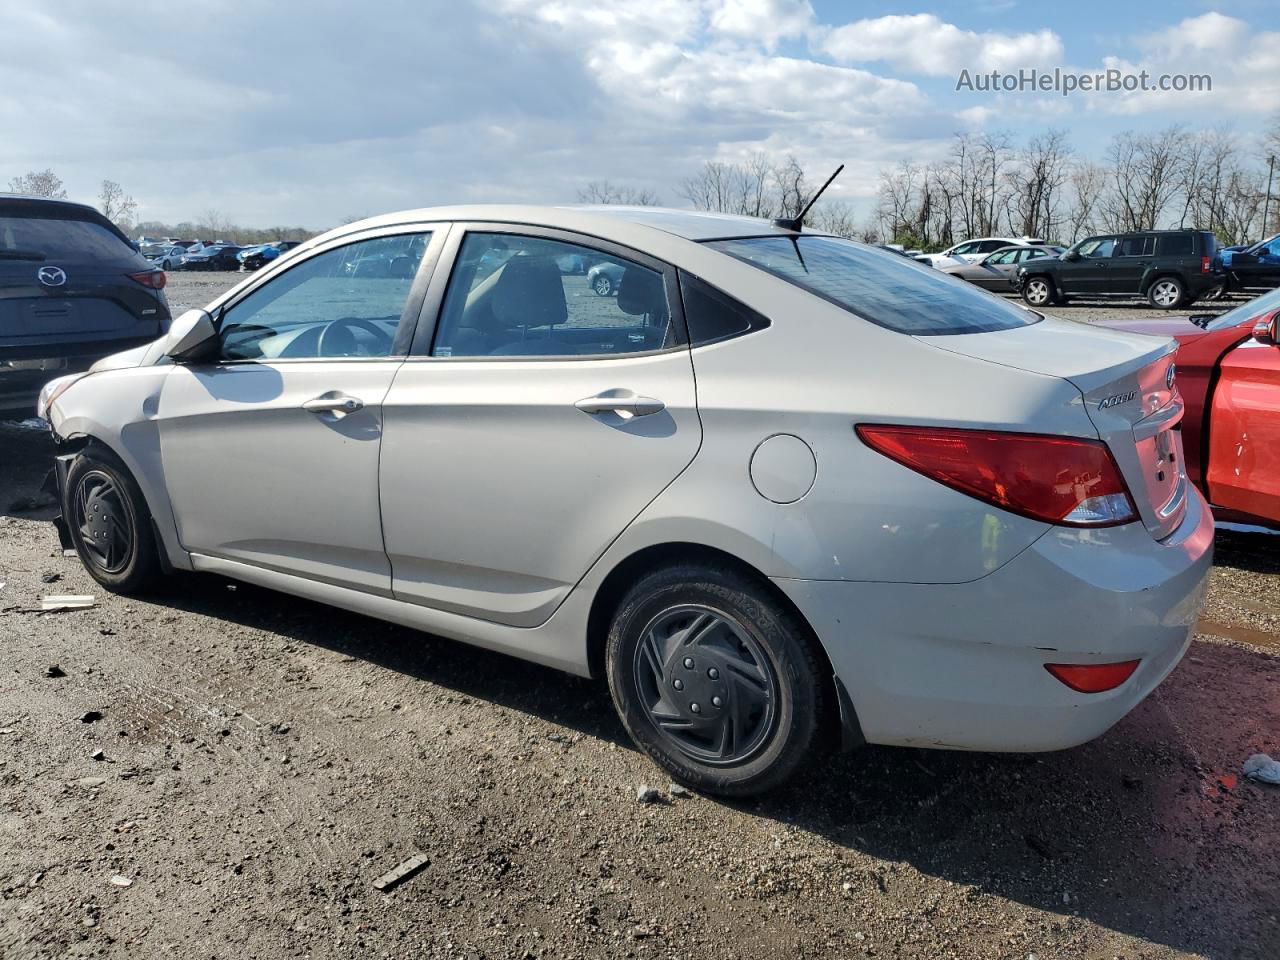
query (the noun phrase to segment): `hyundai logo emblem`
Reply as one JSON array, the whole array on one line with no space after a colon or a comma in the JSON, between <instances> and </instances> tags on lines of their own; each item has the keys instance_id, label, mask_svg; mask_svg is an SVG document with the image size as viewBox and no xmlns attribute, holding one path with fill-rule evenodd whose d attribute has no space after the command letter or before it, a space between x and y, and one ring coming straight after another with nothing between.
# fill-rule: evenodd
<instances>
[{"instance_id":1,"label":"hyundai logo emblem","mask_svg":"<svg viewBox=\"0 0 1280 960\"><path fill-rule=\"evenodd\" d=\"M1172 389L1174 384L1175 376L1175 365L1171 363L1166 372L1166 384L1168 389Z\"/></svg>"},{"instance_id":2,"label":"hyundai logo emblem","mask_svg":"<svg viewBox=\"0 0 1280 960\"><path fill-rule=\"evenodd\" d=\"M47 286L59 286L65 283L67 278L65 272L62 268L54 266L44 266L39 269L37 275L40 282Z\"/></svg>"}]
</instances>

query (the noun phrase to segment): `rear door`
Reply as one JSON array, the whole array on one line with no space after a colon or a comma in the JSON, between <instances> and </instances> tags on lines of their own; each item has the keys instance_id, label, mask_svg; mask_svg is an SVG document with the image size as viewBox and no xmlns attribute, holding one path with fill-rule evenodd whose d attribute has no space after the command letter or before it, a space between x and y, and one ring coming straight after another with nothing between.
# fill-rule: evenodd
<instances>
[{"instance_id":1,"label":"rear door","mask_svg":"<svg viewBox=\"0 0 1280 960\"><path fill-rule=\"evenodd\" d=\"M1209 423L1209 461L1207 475L1209 498L1214 505L1231 509L1273 523L1280 523L1280 346L1248 339L1231 351L1221 361L1219 379L1213 393Z\"/></svg>"},{"instance_id":2,"label":"rear door","mask_svg":"<svg viewBox=\"0 0 1280 960\"><path fill-rule=\"evenodd\" d=\"M1121 237L1109 266L1109 292L1115 293L1136 294L1141 292L1143 279L1150 268L1155 254L1156 240L1155 235L1145 234Z\"/></svg>"},{"instance_id":3,"label":"rear door","mask_svg":"<svg viewBox=\"0 0 1280 960\"><path fill-rule=\"evenodd\" d=\"M612 541L693 459L701 440L690 352L685 335L674 269L640 254L593 239L530 227L470 225L449 238L456 258L447 286L441 270L432 285L413 350L386 396L380 483L383 523L396 598L518 627L542 624ZM603 296L592 289L587 275L564 271L580 261L588 270L609 263L621 282Z\"/></svg>"}]
</instances>

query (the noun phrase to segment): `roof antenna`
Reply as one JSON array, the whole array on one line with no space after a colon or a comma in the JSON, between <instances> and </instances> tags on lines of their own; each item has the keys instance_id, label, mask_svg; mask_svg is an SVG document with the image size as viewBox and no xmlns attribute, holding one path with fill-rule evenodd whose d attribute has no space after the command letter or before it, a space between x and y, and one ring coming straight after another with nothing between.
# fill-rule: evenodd
<instances>
[{"instance_id":1,"label":"roof antenna","mask_svg":"<svg viewBox=\"0 0 1280 960\"><path fill-rule=\"evenodd\" d=\"M773 224L778 227L798 232L802 230L803 220L809 211L820 197L845 167L841 163L820 189L815 192L798 216L794 218L777 218L773 220Z\"/></svg>"}]
</instances>

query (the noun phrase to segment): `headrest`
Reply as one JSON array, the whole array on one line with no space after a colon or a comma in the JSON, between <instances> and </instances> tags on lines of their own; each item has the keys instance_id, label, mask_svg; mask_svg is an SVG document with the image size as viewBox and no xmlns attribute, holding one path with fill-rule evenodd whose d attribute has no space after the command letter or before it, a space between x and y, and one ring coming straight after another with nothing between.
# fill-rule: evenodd
<instances>
[{"instance_id":1,"label":"headrest","mask_svg":"<svg viewBox=\"0 0 1280 960\"><path fill-rule=\"evenodd\" d=\"M527 328L563 323L567 317L567 306L559 268L551 258L515 257L505 263L493 291L491 304L493 312L498 321L507 326L518 326Z\"/></svg>"},{"instance_id":2,"label":"headrest","mask_svg":"<svg viewBox=\"0 0 1280 960\"><path fill-rule=\"evenodd\" d=\"M621 280L617 297L617 305L622 312L634 316L647 315L658 318L665 317L667 307L664 282L661 275L645 268L633 266L626 269Z\"/></svg>"}]
</instances>

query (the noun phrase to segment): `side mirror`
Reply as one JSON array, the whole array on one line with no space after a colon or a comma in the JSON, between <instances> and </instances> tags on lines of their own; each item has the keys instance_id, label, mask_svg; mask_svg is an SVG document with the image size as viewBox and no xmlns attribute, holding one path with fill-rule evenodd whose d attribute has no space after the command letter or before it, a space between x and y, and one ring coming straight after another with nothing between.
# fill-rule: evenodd
<instances>
[{"instance_id":1,"label":"side mirror","mask_svg":"<svg viewBox=\"0 0 1280 960\"><path fill-rule=\"evenodd\" d=\"M1252 330L1251 338L1263 344L1274 345L1280 344L1280 331L1277 326L1280 322L1280 311L1256 322Z\"/></svg>"},{"instance_id":2,"label":"side mirror","mask_svg":"<svg viewBox=\"0 0 1280 960\"><path fill-rule=\"evenodd\" d=\"M208 312L200 309L193 309L182 314L172 322L163 354L175 360L184 360L197 359L209 346L217 343L217 331L212 318Z\"/></svg>"},{"instance_id":3,"label":"side mirror","mask_svg":"<svg viewBox=\"0 0 1280 960\"><path fill-rule=\"evenodd\" d=\"M1074 250L1069 250L1063 253L1062 258L1065 261L1072 262L1080 260L1080 254Z\"/></svg>"}]
</instances>

